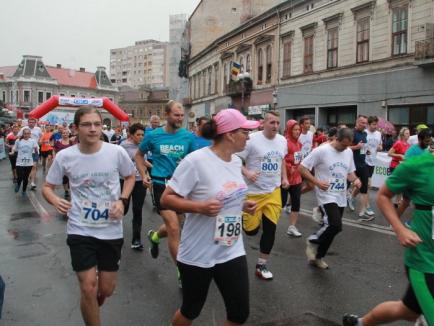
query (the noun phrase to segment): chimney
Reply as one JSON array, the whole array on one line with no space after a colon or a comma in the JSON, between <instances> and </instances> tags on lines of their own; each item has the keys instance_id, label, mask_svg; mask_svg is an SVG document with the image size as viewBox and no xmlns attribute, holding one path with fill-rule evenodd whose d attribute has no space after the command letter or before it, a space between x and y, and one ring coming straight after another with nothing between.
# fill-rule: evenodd
<instances>
[{"instance_id":1,"label":"chimney","mask_svg":"<svg viewBox=\"0 0 434 326\"><path fill-rule=\"evenodd\" d=\"M85 68L84 67L80 67L79 70L81 72L85 72Z\"/></svg>"},{"instance_id":2,"label":"chimney","mask_svg":"<svg viewBox=\"0 0 434 326\"><path fill-rule=\"evenodd\" d=\"M56 64L56 68L62 68L62 65L60 64Z\"/></svg>"}]
</instances>

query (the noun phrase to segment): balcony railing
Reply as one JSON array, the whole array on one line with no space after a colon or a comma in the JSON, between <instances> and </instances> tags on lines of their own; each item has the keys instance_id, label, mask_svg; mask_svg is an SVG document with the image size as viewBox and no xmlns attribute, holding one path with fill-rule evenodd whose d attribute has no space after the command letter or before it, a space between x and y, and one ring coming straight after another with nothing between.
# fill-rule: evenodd
<instances>
[{"instance_id":1,"label":"balcony railing","mask_svg":"<svg viewBox=\"0 0 434 326\"><path fill-rule=\"evenodd\" d=\"M415 60L420 60L433 59L434 57L434 38L424 39L426 40L416 41L415 44Z\"/></svg>"}]
</instances>

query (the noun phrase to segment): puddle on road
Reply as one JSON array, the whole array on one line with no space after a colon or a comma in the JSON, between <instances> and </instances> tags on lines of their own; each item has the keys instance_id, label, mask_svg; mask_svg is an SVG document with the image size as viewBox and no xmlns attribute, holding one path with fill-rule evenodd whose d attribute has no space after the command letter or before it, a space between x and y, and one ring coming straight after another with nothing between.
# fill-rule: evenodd
<instances>
[{"instance_id":1,"label":"puddle on road","mask_svg":"<svg viewBox=\"0 0 434 326\"><path fill-rule=\"evenodd\" d=\"M43 244L38 242L29 242L31 243L27 243L20 245L18 245L12 248L11 249L11 255L19 259L23 259L37 257L42 256L48 254L50 250Z\"/></svg>"},{"instance_id":2,"label":"puddle on road","mask_svg":"<svg viewBox=\"0 0 434 326\"><path fill-rule=\"evenodd\" d=\"M28 211L30 212L23 212L15 213L11 214L10 222L11 221L16 221L26 219L35 218L39 218L38 214L37 213L33 211Z\"/></svg>"},{"instance_id":3,"label":"puddle on road","mask_svg":"<svg viewBox=\"0 0 434 326\"><path fill-rule=\"evenodd\" d=\"M15 240L28 242L32 242L39 239L40 235L29 229L22 229L24 230L16 229L8 229L8 234Z\"/></svg>"},{"instance_id":4,"label":"puddle on road","mask_svg":"<svg viewBox=\"0 0 434 326\"><path fill-rule=\"evenodd\" d=\"M286 319L272 322L257 324L254 326L338 326L340 325L334 322L323 318L311 312L307 312L300 315Z\"/></svg>"}]
</instances>

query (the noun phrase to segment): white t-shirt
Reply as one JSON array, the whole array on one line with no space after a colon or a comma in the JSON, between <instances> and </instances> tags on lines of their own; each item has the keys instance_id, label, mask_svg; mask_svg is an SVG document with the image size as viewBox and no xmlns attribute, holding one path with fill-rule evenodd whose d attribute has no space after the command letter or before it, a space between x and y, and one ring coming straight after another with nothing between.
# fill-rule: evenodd
<instances>
[{"instance_id":1,"label":"white t-shirt","mask_svg":"<svg viewBox=\"0 0 434 326\"><path fill-rule=\"evenodd\" d=\"M28 140L20 139L22 140L17 140L15 144L14 145L14 150L17 154L17 158L16 165L19 166L33 166L34 164L33 158L33 154L38 152L38 145L37 143L34 139L30 138Z\"/></svg>"},{"instance_id":2,"label":"white t-shirt","mask_svg":"<svg viewBox=\"0 0 434 326\"><path fill-rule=\"evenodd\" d=\"M86 236L91 236L100 239L118 239L123 237L122 221L110 219L106 217L112 202L119 199L121 192L119 178L135 174L135 168L125 149L119 146L103 142L100 150L93 154L82 154L77 145L66 148L57 154L45 180L51 185L62 185L63 175L68 176L71 190L72 207L68 212L67 233Z\"/></svg>"},{"instance_id":3,"label":"white t-shirt","mask_svg":"<svg viewBox=\"0 0 434 326\"><path fill-rule=\"evenodd\" d=\"M315 149L300 163L309 170L315 169L315 178L321 181L328 181L330 184L328 191L324 191L315 186L316 196L319 204L322 205L329 203L335 203L340 207L346 207L347 203L346 197L347 175L350 173L355 171L355 167L352 150L348 148L341 152L337 151L331 144L326 144Z\"/></svg>"},{"instance_id":4,"label":"white t-shirt","mask_svg":"<svg viewBox=\"0 0 434 326\"><path fill-rule=\"evenodd\" d=\"M133 142L128 139L126 140L119 145L124 148L128 154L133 163L134 164L136 173L135 176L136 181L141 181L142 179L140 174L137 169L135 159L135 153L136 155L138 149L138 145L134 144L134 142ZM146 153L144 156L144 157L146 161Z\"/></svg>"},{"instance_id":5,"label":"white t-shirt","mask_svg":"<svg viewBox=\"0 0 434 326\"><path fill-rule=\"evenodd\" d=\"M313 144L313 133L310 131L309 131L305 134L301 133L298 140L302 145L302 149L301 149L303 156L303 158L307 156L312 150Z\"/></svg>"},{"instance_id":6,"label":"white t-shirt","mask_svg":"<svg viewBox=\"0 0 434 326\"><path fill-rule=\"evenodd\" d=\"M112 137L115 133L116 132L112 129L108 130L103 131L106 136L108 137L108 141L110 142Z\"/></svg>"},{"instance_id":7,"label":"white t-shirt","mask_svg":"<svg viewBox=\"0 0 434 326\"><path fill-rule=\"evenodd\" d=\"M410 136L408 140L408 142L410 145L411 146L417 144L418 144L418 135L416 134L411 136Z\"/></svg>"},{"instance_id":8,"label":"white t-shirt","mask_svg":"<svg viewBox=\"0 0 434 326\"><path fill-rule=\"evenodd\" d=\"M22 128L21 129L18 134L18 137L21 137L24 129L30 129L31 133L31 138L37 142L35 143L38 143L40 138L42 134L42 131L40 127L36 126L33 127L35 128L31 128L27 126L26 126Z\"/></svg>"},{"instance_id":9,"label":"white t-shirt","mask_svg":"<svg viewBox=\"0 0 434 326\"><path fill-rule=\"evenodd\" d=\"M231 162L226 162L220 159L208 146L190 154L184 158L176 169L168 184L177 194L193 201L202 201L212 199L219 199L223 205L219 215L223 216L234 215L241 215L242 207L247 191L247 186L244 181L241 171L242 163L239 157L233 154ZM217 264L223 263L246 254L243 243L242 232L240 232L238 240L231 246L226 246L216 243L214 236L216 229L216 218L198 214L187 213L181 236L177 260L183 263L204 268L212 267Z\"/></svg>"},{"instance_id":10,"label":"white t-shirt","mask_svg":"<svg viewBox=\"0 0 434 326\"><path fill-rule=\"evenodd\" d=\"M262 131L258 131L250 134L244 151L236 154L239 156L245 161L246 167L248 170L260 172L257 179L254 183L245 178L246 182L248 185L248 194L265 194L273 192L275 188L281 186L281 178L282 162L288 151L287 140L281 135L277 134L274 139L269 139L265 137Z\"/></svg>"},{"instance_id":11,"label":"white t-shirt","mask_svg":"<svg viewBox=\"0 0 434 326\"><path fill-rule=\"evenodd\" d=\"M367 134L367 139L366 150L369 150L370 154L370 155L366 154L365 159L366 164L370 166L375 166L375 160L377 153L377 149L380 144L382 144L382 140L381 133L378 131L371 132L367 129L368 130L365 130Z\"/></svg>"}]
</instances>

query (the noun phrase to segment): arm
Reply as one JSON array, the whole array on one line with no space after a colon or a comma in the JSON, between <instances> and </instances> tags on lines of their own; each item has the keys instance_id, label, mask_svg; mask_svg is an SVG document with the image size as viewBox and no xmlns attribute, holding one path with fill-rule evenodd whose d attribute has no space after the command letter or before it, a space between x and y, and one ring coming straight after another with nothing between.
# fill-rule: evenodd
<instances>
[{"instance_id":1,"label":"arm","mask_svg":"<svg viewBox=\"0 0 434 326\"><path fill-rule=\"evenodd\" d=\"M360 180L356 175L354 172L352 172L348 174L347 178L353 185L359 189L360 189L362 185Z\"/></svg>"},{"instance_id":2,"label":"arm","mask_svg":"<svg viewBox=\"0 0 434 326\"><path fill-rule=\"evenodd\" d=\"M113 202L111 208L109 212L109 216L114 219L121 219L124 215L125 211L124 213L125 207L123 201L120 199ZM120 198L129 198L130 195L134 187L135 183L135 174L133 174L126 177L124 177L124 182L121 195Z\"/></svg>"},{"instance_id":3,"label":"arm","mask_svg":"<svg viewBox=\"0 0 434 326\"><path fill-rule=\"evenodd\" d=\"M391 225L396 234L401 245L405 247L414 247L423 241L420 238L416 233L405 227L399 218L397 212L392 203L392 197L395 195L388 189L387 185L383 185L380 189L376 201L377 206Z\"/></svg>"},{"instance_id":4,"label":"arm","mask_svg":"<svg viewBox=\"0 0 434 326\"><path fill-rule=\"evenodd\" d=\"M327 190L329 186L329 183L327 182L321 181L316 179L307 168L302 165L299 165L298 169L303 178L307 180L315 185L322 190Z\"/></svg>"},{"instance_id":5,"label":"arm","mask_svg":"<svg viewBox=\"0 0 434 326\"><path fill-rule=\"evenodd\" d=\"M287 172L285 159L283 159L281 165L281 184L284 189L287 189L289 186L288 177Z\"/></svg>"},{"instance_id":6,"label":"arm","mask_svg":"<svg viewBox=\"0 0 434 326\"><path fill-rule=\"evenodd\" d=\"M151 181L147 173L147 169L145 160L144 155L144 153L139 149L138 149L135 155L134 159L136 163L136 167L141 176L143 183L145 187L149 187L151 183Z\"/></svg>"},{"instance_id":7,"label":"arm","mask_svg":"<svg viewBox=\"0 0 434 326\"><path fill-rule=\"evenodd\" d=\"M252 171L247 169L243 163L242 170L242 174L250 181L254 183L257 179L260 173L256 171Z\"/></svg>"},{"instance_id":8,"label":"arm","mask_svg":"<svg viewBox=\"0 0 434 326\"><path fill-rule=\"evenodd\" d=\"M210 216L210 217L217 216L222 206L221 202L215 199L211 199L206 201L195 201L187 199L183 197L178 194L169 186L167 186L161 198L161 205L166 208L174 210L181 213L195 213Z\"/></svg>"},{"instance_id":9,"label":"arm","mask_svg":"<svg viewBox=\"0 0 434 326\"><path fill-rule=\"evenodd\" d=\"M59 213L64 214L66 215L68 211L72 206L70 202L57 196L54 190L55 190L55 185L50 184L47 182L45 182L42 189L42 194L46 201L50 204L54 206Z\"/></svg>"},{"instance_id":10,"label":"arm","mask_svg":"<svg viewBox=\"0 0 434 326\"><path fill-rule=\"evenodd\" d=\"M349 146L350 149L354 151L356 150L360 150L364 145L364 144L361 140L357 145Z\"/></svg>"},{"instance_id":11,"label":"arm","mask_svg":"<svg viewBox=\"0 0 434 326\"><path fill-rule=\"evenodd\" d=\"M401 154L397 154L394 147L392 147L388 152L388 156L392 157L393 158L404 159L404 156Z\"/></svg>"}]
</instances>

